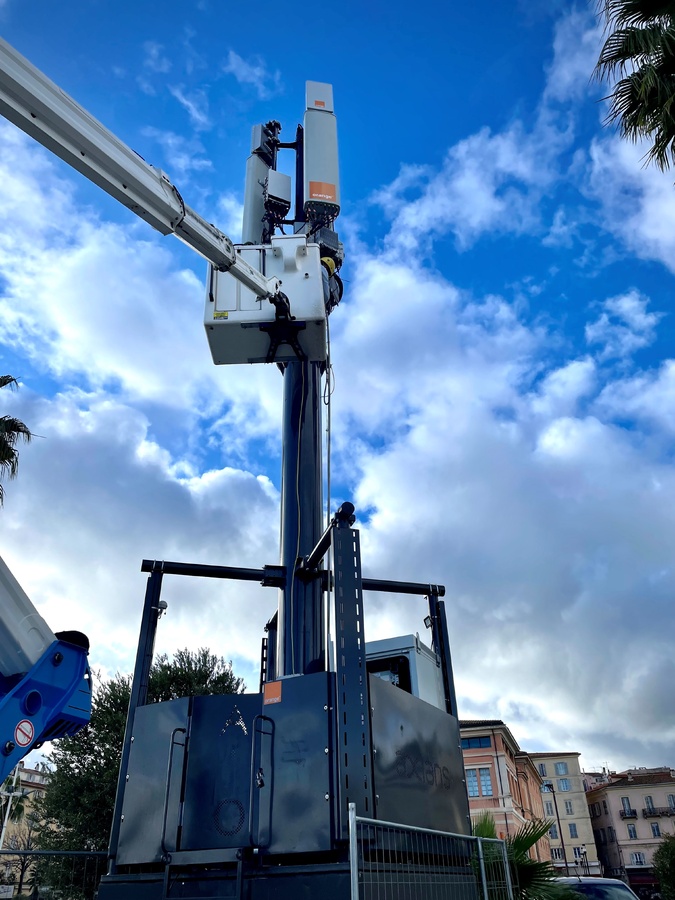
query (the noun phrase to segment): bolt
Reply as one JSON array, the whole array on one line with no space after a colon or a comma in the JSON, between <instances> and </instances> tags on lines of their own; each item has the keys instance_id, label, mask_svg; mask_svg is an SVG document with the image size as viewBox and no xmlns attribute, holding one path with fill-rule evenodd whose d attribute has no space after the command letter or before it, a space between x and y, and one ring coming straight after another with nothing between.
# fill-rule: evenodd
<instances>
[{"instance_id":1,"label":"bolt","mask_svg":"<svg viewBox=\"0 0 675 900\"><path fill-rule=\"evenodd\" d=\"M330 796L327 792L324 796L324 797L327 802L330 798Z\"/></svg>"},{"instance_id":2,"label":"bolt","mask_svg":"<svg viewBox=\"0 0 675 900\"><path fill-rule=\"evenodd\" d=\"M122 814L121 817L120 821L122 821L123 822L125 818L124 814Z\"/></svg>"},{"instance_id":3,"label":"bolt","mask_svg":"<svg viewBox=\"0 0 675 900\"><path fill-rule=\"evenodd\" d=\"M324 705L324 711L327 711L328 709L328 705Z\"/></svg>"},{"instance_id":4,"label":"bolt","mask_svg":"<svg viewBox=\"0 0 675 900\"><path fill-rule=\"evenodd\" d=\"M328 754L329 753L329 749L327 746L324 751L325 754Z\"/></svg>"},{"instance_id":5,"label":"bolt","mask_svg":"<svg viewBox=\"0 0 675 900\"><path fill-rule=\"evenodd\" d=\"M133 743L135 739L133 735L131 738L131 742Z\"/></svg>"},{"instance_id":6,"label":"bolt","mask_svg":"<svg viewBox=\"0 0 675 900\"><path fill-rule=\"evenodd\" d=\"M11 754L15 748L15 743L11 740L6 742L3 748L3 753L7 756Z\"/></svg>"},{"instance_id":7,"label":"bolt","mask_svg":"<svg viewBox=\"0 0 675 900\"><path fill-rule=\"evenodd\" d=\"M306 272L304 275L305 279L308 279L310 277L309 273Z\"/></svg>"},{"instance_id":8,"label":"bolt","mask_svg":"<svg viewBox=\"0 0 675 900\"><path fill-rule=\"evenodd\" d=\"M62 653L60 652L56 652L53 657L52 662L54 666L58 666L62 663L63 659L64 658Z\"/></svg>"}]
</instances>

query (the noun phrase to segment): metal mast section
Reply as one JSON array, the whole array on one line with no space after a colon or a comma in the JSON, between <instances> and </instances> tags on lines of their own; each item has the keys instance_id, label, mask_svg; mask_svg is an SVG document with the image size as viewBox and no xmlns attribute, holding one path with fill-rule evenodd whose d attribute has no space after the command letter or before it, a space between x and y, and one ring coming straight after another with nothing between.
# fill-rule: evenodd
<instances>
[{"instance_id":1,"label":"metal mast section","mask_svg":"<svg viewBox=\"0 0 675 900\"><path fill-rule=\"evenodd\" d=\"M325 359L310 359L301 354L280 364L284 379L282 441L280 562L286 572L286 585L280 591L276 630L275 670L270 677L310 673L326 669L323 587L321 578L300 578L296 572L298 562L314 549L323 531L322 464L322 377L328 364ZM341 284L335 273L342 261L342 247L332 226L340 210L336 122L330 85L308 82L303 126L298 126L294 143L282 144L278 139L280 127L276 121L253 129L252 154L247 163L243 236L243 244L267 243L285 209L273 206L285 192L281 174L276 171L277 148L293 148L296 153L296 171L294 232L306 234L309 241L320 245L326 315L340 299Z\"/></svg>"}]
</instances>

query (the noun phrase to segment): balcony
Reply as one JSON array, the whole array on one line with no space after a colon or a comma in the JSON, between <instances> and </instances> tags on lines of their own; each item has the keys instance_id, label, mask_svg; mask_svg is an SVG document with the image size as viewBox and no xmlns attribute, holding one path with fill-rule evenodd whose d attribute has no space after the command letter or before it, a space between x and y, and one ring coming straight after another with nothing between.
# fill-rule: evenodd
<instances>
[{"instance_id":1,"label":"balcony","mask_svg":"<svg viewBox=\"0 0 675 900\"><path fill-rule=\"evenodd\" d=\"M622 809L620 812L621 819L637 818L637 811L634 809Z\"/></svg>"},{"instance_id":2,"label":"balcony","mask_svg":"<svg viewBox=\"0 0 675 900\"><path fill-rule=\"evenodd\" d=\"M658 807L642 808L642 816L645 818L668 816L675 816L675 808L669 806L665 807Z\"/></svg>"}]
</instances>

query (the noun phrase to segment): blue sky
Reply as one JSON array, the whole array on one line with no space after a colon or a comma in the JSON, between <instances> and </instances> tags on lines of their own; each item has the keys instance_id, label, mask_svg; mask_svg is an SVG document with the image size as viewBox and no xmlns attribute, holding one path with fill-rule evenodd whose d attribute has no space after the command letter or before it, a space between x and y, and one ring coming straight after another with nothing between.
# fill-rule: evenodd
<instances>
[{"instance_id":1,"label":"blue sky","mask_svg":"<svg viewBox=\"0 0 675 900\"><path fill-rule=\"evenodd\" d=\"M589 5L561 2L420 5L344 3L332 13L259 4L121 4L94 0L86 6L1 0L1 35L141 155L167 172L190 205L237 240L251 125L278 118L288 141L302 117L306 78L333 83L339 131L343 210L337 225L347 249L345 301L330 319L336 387L333 397L333 502L351 498L358 507L367 575L445 583L461 716L504 718L525 749L581 751L586 767L674 764L675 710L672 622L675 486L671 295L675 268L675 176L642 167L643 148L623 143L604 122L603 88L590 79L602 35ZM205 264L177 241L160 236L8 124L0 121L0 368L21 378L21 391L2 397L4 409L22 417L39 437L21 453L21 476L7 486L0 551L53 628L80 626L92 638L92 665L104 674L131 670L144 583L139 567L142 557L257 566L277 562L281 379L275 367L212 367L202 327ZM254 689L262 626L277 604L273 590L168 581L169 614L161 626L158 650L205 646L228 657ZM423 602L373 596L366 607L368 639L422 630Z\"/></svg>"}]
</instances>

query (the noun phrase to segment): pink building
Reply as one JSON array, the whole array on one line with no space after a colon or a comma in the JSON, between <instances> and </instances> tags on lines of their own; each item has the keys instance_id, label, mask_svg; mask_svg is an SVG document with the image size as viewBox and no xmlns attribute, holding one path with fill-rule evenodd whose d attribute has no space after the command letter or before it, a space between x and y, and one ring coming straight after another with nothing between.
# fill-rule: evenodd
<instances>
[{"instance_id":1,"label":"pink building","mask_svg":"<svg viewBox=\"0 0 675 900\"><path fill-rule=\"evenodd\" d=\"M533 819L544 819L544 814L541 790L542 780L529 755L523 752L507 726L500 720L464 720L459 722L471 816L474 821L481 813L488 812L494 819L498 836L503 838L514 835L524 823ZM535 848L537 859L550 859L549 841L545 837Z\"/></svg>"}]
</instances>

